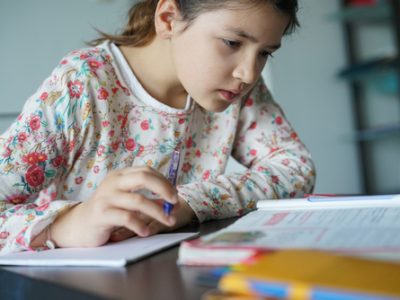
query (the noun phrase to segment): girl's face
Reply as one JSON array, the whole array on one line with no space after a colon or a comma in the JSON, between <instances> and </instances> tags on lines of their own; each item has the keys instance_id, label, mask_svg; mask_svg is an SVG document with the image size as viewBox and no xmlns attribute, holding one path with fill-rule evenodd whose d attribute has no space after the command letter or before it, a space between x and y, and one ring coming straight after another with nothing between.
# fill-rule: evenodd
<instances>
[{"instance_id":1,"label":"girl's face","mask_svg":"<svg viewBox=\"0 0 400 300\"><path fill-rule=\"evenodd\" d=\"M198 104L208 111L219 112L224 110L231 104L238 101L250 91L260 76L268 57L280 47L281 39L288 24L289 18L275 9L271 4L266 3L259 5L250 5L238 4L230 9L223 9L202 13L184 30L186 23L180 22L176 32L171 38L172 57L178 79L184 88Z\"/></svg>"}]
</instances>

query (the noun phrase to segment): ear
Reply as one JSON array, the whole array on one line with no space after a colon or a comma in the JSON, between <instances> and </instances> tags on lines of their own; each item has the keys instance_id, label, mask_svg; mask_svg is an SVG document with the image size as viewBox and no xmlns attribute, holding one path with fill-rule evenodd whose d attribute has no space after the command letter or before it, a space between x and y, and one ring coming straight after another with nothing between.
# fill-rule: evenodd
<instances>
[{"instance_id":1,"label":"ear","mask_svg":"<svg viewBox=\"0 0 400 300\"><path fill-rule=\"evenodd\" d=\"M164 39L168 39L172 37L172 36L176 30L175 28L177 23L180 19L180 13L179 9L175 0L160 0L157 5L154 18L156 34L160 37Z\"/></svg>"}]
</instances>

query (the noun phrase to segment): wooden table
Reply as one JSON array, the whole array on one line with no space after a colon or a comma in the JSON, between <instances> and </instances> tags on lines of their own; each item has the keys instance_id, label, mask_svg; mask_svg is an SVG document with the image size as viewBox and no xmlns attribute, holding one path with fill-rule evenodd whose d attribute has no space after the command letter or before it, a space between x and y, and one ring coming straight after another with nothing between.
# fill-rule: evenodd
<instances>
[{"instance_id":1,"label":"wooden table","mask_svg":"<svg viewBox=\"0 0 400 300\"><path fill-rule=\"evenodd\" d=\"M0 299L14 300L29 299L52 299L57 300L66 299L70 300L93 299L170 299L176 300L187 299L200 299L200 297L211 288L199 284L197 278L200 273L210 268L204 267L196 267L180 266L176 264L178 253L178 245L122 268L82 267L0 267ZM200 225L182 228L181 232L199 231L203 235L222 228L232 223L236 218L224 220L208 222Z\"/></svg>"}]
</instances>

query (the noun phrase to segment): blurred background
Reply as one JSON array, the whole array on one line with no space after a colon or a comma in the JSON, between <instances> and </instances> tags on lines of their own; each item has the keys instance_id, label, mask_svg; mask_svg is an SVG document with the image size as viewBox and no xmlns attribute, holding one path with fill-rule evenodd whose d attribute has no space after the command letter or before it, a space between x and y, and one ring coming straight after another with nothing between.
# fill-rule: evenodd
<instances>
[{"instance_id":1,"label":"blurred background","mask_svg":"<svg viewBox=\"0 0 400 300\"><path fill-rule=\"evenodd\" d=\"M299 0L299 16L301 27L298 31L283 39L283 46L265 68L263 74L275 99L283 108L288 118L312 153L317 169L317 182L315 193L354 193L377 194L400 193L400 62L398 58L400 46L399 0ZM125 24L127 11L134 1L130 0L1 0L0 5L0 56L2 60L0 71L0 132L4 132L17 116L26 100L39 86L66 53L85 46L85 42L97 37L94 27L109 33L117 33ZM232 160L227 171L238 170L242 167Z\"/></svg>"}]
</instances>

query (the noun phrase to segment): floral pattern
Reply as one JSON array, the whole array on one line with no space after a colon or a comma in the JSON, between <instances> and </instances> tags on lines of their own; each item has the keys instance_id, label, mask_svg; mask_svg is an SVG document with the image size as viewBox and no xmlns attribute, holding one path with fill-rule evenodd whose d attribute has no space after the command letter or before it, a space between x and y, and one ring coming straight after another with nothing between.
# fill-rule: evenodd
<instances>
[{"instance_id":1,"label":"floral pattern","mask_svg":"<svg viewBox=\"0 0 400 300\"><path fill-rule=\"evenodd\" d=\"M248 98L231 106L221 113L208 112L195 104L184 110L163 110L162 106L152 105L136 96L136 92L122 74L110 49L110 42L98 46L72 52L62 59L50 76L28 100L19 116L6 132L0 136L0 253L5 253L28 250L31 239L50 223L61 211L89 198L110 170L142 165L148 165L166 175L172 152L179 147L181 154L181 161L177 181L179 194L192 208L200 221L242 215L255 208L258 199L271 199L300 197L312 190L315 178L314 167L309 153L287 120L279 106L273 101L264 83L260 80ZM242 173L224 174L228 159L231 155L248 169Z\"/></svg>"}]
</instances>

